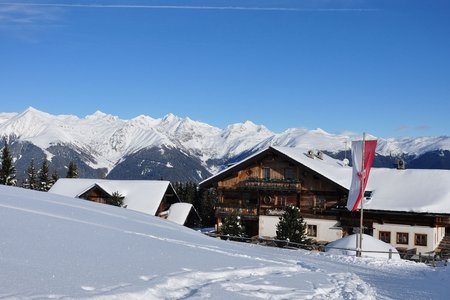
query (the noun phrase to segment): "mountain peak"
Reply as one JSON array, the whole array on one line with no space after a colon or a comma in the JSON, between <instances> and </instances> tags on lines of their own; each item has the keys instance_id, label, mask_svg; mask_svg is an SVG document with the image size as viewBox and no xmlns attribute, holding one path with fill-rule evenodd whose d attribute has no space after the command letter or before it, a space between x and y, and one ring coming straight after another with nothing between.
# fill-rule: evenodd
<instances>
[{"instance_id":1,"label":"mountain peak","mask_svg":"<svg viewBox=\"0 0 450 300\"><path fill-rule=\"evenodd\" d=\"M165 122L169 122L178 121L179 119L179 117L178 117L172 113L169 113L163 117L162 121Z\"/></svg>"},{"instance_id":2,"label":"mountain peak","mask_svg":"<svg viewBox=\"0 0 450 300\"><path fill-rule=\"evenodd\" d=\"M331 134L320 128L317 128L313 130L311 131L318 134L328 135L332 135Z\"/></svg>"},{"instance_id":3,"label":"mountain peak","mask_svg":"<svg viewBox=\"0 0 450 300\"><path fill-rule=\"evenodd\" d=\"M38 118L49 118L49 119L54 116L47 113L34 108L30 106L30 107L27 108L22 112L18 114L13 118L18 120L22 119L32 119L37 117Z\"/></svg>"},{"instance_id":4,"label":"mountain peak","mask_svg":"<svg viewBox=\"0 0 450 300\"><path fill-rule=\"evenodd\" d=\"M153 127L157 125L159 121L159 120L153 118L145 115L140 115L134 118L129 121L130 124L136 125L144 127Z\"/></svg>"},{"instance_id":5,"label":"mountain peak","mask_svg":"<svg viewBox=\"0 0 450 300\"><path fill-rule=\"evenodd\" d=\"M42 112L38 110L31 106L27 107L23 112L24 113L31 113Z\"/></svg>"},{"instance_id":6,"label":"mountain peak","mask_svg":"<svg viewBox=\"0 0 450 300\"><path fill-rule=\"evenodd\" d=\"M51 115L47 113L39 110L31 106L28 106L22 113L18 114L22 116L27 115Z\"/></svg>"},{"instance_id":7,"label":"mountain peak","mask_svg":"<svg viewBox=\"0 0 450 300\"><path fill-rule=\"evenodd\" d=\"M91 120L106 119L112 121L119 119L117 116L115 116L108 114L101 112L103 111L98 110L97 111L90 115L88 115L84 118L87 119Z\"/></svg>"},{"instance_id":8,"label":"mountain peak","mask_svg":"<svg viewBox=\"0 0 450 300\"><path fill-rule=\"evenodd\" d=\"M247 120L243 123L237 123L227 126L226 130L229 131L247 132L251 132L266 133L273 134L273 133L269 131L266 127L262 125L258 125L252 122L252 121Z\"/></svg>"}]
</instances>

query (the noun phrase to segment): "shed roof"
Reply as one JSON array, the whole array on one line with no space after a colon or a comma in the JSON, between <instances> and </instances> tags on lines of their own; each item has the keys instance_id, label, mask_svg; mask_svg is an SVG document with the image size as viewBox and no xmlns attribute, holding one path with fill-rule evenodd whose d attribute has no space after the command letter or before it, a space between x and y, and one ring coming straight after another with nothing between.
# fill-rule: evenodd
<instances>
[{"instance_id":1,"label":"shed roof","mask_svg":"<svg viewBox=\"0 0 450 300\"><path fill-rule=\"evenodd\" d=\"M189 215L189 214L193 207L193 205L189 203L175 203L170 206L167 219L181 225L185 224Z\"/></svg>"}]
</instances>

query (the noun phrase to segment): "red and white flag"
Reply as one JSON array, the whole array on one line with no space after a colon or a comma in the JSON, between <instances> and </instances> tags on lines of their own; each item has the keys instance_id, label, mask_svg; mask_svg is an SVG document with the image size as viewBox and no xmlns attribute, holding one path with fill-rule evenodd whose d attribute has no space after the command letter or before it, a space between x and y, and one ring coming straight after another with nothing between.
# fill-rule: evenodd
<instances>
[{"instance_id":1,"label":"red and white flag","mask_svg":"<svg viewBox=\"0 0 450 300\"><path fill-rule=\"evenodd\" d=\"M352 141L352 157L353 171L352 180L347 203L347 209L351 211L357 210L364 193L368 180L376 148L377 140L365 140L363 148L363 141ZM364 152L364 167L362 164L363 150Z\"/></svg>"}]
</instances>

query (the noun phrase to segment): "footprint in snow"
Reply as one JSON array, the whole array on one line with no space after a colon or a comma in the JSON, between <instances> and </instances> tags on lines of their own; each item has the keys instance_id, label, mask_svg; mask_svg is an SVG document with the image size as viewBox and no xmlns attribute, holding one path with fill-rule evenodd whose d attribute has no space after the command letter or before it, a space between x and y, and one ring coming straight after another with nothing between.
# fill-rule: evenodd
<instances>
[{"instance_id":1,"label":"footprint in snow","mask_svg":"<svg viewBox=\"0 0 450 300\"><path fill-rule=\"evenodd\" d=\"M144 281L149 281L157 277L157 276L154 275L148 276L143 275L138 278Z\"/></svg>"}]
</instances>

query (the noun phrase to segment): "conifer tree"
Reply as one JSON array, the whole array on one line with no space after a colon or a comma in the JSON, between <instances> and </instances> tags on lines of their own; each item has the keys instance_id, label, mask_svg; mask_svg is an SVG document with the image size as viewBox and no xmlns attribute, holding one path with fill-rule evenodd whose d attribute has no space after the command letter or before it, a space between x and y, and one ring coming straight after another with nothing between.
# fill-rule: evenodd
<instances>
[{"instance_id":1,"label":"conifer tree","mask_svg":"<svg viewBox=\"0 0 450 300\"><path fill-rule=\"evenodd\" d=\"M245 235L245 229L242 224L241 217L239 211L236 210L229 214L224 220L221 227L221 234L226 235L238 237L244 237Z\"/></svg>"},{"instance_id":2,"label":"conifer tree","mask_svg":"<svg viewBox=\"0 0 450 300\"><path fill-rule=\"evenodd\" d=\"M51 175L50 180L50 187L49 185L50 189L56 182L59 178L59 175L56 169L54 169Z\"/></svg>"},{"instance_id":3,"label":"conifer tree","mask_svg":"<svg viewBox=\"0 0 450 300\"><path fill-rule=\"evenodd\" d=\"M305 244L309 244L310 240L307 238L306 233L307 226L302 216L301 216L299 208L295 206L285 206L285 212L280 217L277 226L276 235L277 233L277 239L282 240L286 240L290 242Z\"/></svg>"},{"instance_id":4,"label":"conifer tree","mask_svg":"<svg viewBox=\"0 0 450 300\"><path fill-rule=\"evenodd\" d=\"M42 191L47 191L51 188L50 187L49 170L48 165L46 158L44 158L40 169L38 173L39 185L39 190Z\"/></svg>"},{"instance_id":5,"label":"conifer tree","mask_svg":"<svg viewBox=\"0 0 450 300\"><path fill-rule=\"evenodd\" d=\"M27 177L24 182L23 187L28 189L37 190L38 188L37 180L37 176L35 167L34 163L34 159L32 159L29 166L27 170Z\"/></svg>"},{"instance_id":6,"label":"conifer tree","mask_svg":"<svg viewBox=\"0 0 450 300\"><path fill-rule=\"evenodd\" d=\"M68 172L67 173L66 178L76 178L78 177L77 166L72 160L69 164L68 168Z\"/></svg>"},{"instance_id":7,"label":"conifer tree","mask_svg":"<svg viewBox=\"0 0 450 300\"><path fill-rule=\"evenodd\" d=\"M197 201L198 197L198 188L196 183L194 182L188 182L186 185L186 202L190 203L194 205Z\"/></svg>"},{"instance_id":8,"label":"conifer tree","mask_svg":"<svg viewBox=\"0 0 450 300\"><path fill-rule=\"evenodd\" d=\"M191 203L197 211L200 216L201 220L201 227L209 227L214 226L215 222L215 206L217 202L217 191L213 188L199 191L197 183L193 182L174 182L173 185L175 191L182 202Z\"/></svg>"},{"instance_id":9,"label":"conifer tree","mask_svg":"<svg viewBox=\"0 0 450 300\"><path fill-rule=\"evenodd\" d=\"M198 209L196 205L200 200L197 183L193 182L184 182L186 183L179 182L175 182L173 186L175 191L182 202L194 204L192 205Z\"/></svg>"},{"instance_id":10,"label":"conifer tree","mask_svg":"<svg viewBox=\"0 0 450 300\"><path fill-rule=\"evenodd\" d=\"M115 192L113 192L110 199L108 204L115 205L113 206L123 207L123 202L124 196L122 195L117 191Z\"/></svg>"},{"instance_id":11,"label":"conifer tree","mask_svg":"<svg viewBox=\"0 0 450 300\"><path fill-rule=\"evenodd\" d=\"M2 149L2 151L0 173L0 184L7 185L12 185L12 186L16 185L16 170L11 156L8 147L8 145L5 140L3 151Z\"/></svg>"},{"instance_id":12,"label":"conifer tree","mask_svg":"<svg viewBox=\"0 0 450 300\"><path fill-rule=\"evenodd\" d=\"M215 222L215 207L218 200L217 190L214 188L204 190L199 200L198 208L197 209L200 215L201 219L201 223L203 227L209 227L214 226Z\"/></svg>"}]
</instances>

